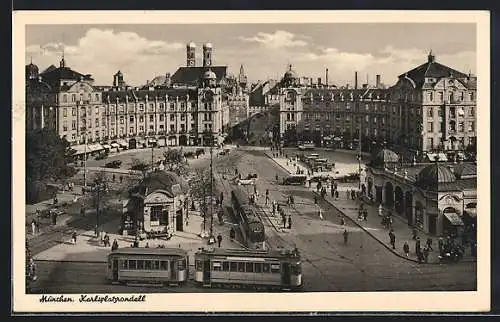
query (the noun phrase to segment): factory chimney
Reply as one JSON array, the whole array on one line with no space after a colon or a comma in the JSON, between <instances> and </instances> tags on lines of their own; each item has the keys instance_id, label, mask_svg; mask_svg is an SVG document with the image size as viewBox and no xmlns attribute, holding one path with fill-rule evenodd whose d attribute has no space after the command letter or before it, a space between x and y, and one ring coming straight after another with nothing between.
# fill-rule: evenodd
<instances>
[{"instance_id":1,"label":"factory chimney","mask_svg":"<svg viewBox=\"0 0 500 322\"><path fill-rule=\"evenodd\" d=\"M378 73L376 76L376 88L380 88L381 82L381 77Z\"/></svg>"},{"instance_id":2,"label":"factory chimney","mask_svg":"<svg viewBox=\"0 0 500 322\"><path fill-rule=\"evenodd\" d=\"M356 70L355 75L355 80L354 89L358 89L358 74Z\"/></svg>"},{"instance_id":3,"label":"factory chimney","mask_svg":"<svg viewBox=\"0 0 500 322\"><path fill-rule=\"evenodd\" d=\"M328 76L329 76L328 73L328 68L326 68L325 75L325 84L328 88L329 83Z\"/></svg>"}]
</instances>

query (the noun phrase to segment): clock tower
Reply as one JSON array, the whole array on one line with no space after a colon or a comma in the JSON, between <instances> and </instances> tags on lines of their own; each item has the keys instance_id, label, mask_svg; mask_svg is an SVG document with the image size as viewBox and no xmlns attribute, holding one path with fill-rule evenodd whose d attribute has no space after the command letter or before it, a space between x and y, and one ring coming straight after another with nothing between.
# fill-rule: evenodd
<instances>
[{"instance_id":1,"label":"clock tower","mask_svg":"<svg viewBox=\"0 0 500 322\"><path fill-rule=\"evenodd\" d=\"M195 67L195 55L196 47L195 43L191 42L187 44L187 49L186 53L187 57L187 67Z\"/></svg>"},{"instance_id":2,"label":"clock tower","mask_svg":"<svg viewBox=\"0 0 500 322\"><path fill-rule=\"evenodd\" d=\"M208 67L212 66L212 44L210 43L205 43L203 46L203 65L204 67Z\"/></svg>"}]
</instances>

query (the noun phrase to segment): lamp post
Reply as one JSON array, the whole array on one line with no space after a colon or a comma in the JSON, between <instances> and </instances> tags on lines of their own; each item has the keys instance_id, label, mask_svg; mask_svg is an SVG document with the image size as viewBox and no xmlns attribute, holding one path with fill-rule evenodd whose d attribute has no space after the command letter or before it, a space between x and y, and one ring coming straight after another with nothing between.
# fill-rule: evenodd
<instances>
[{"instance_id":1,"label":"lamp post","mask_svg":"<svg viewBox=\"0 0 500 322\"><path fill-rule=\"evenodd\" d=\"M86 128L83 133L84 141L84 172L83 177L84 183L82 191L82 195L83 194L85 193L85 189L87 186L87 170L86 166L87 160L87 135Z\"/></svg>"},{"instance_id":2,"label":"lamp post","mask_svg":"<svg viewBox=\"0 0 500 322\"><path fill-rule=\"evenodd\" d=\"M96 178L93 184L92 189L96 195L96 226L99 231L100 225L100 204L101 192L105 192L107 188L106 182L104 181L100 178Z\"/></svg>"},{"instance_id":3,"label":"lamp post","mask_svg":"<svg viewBox=\"0 0 500 322\"><path fill-rule=\"evenodd\" d=\"M209 243L211 243L213 238L213 186L213 154L214 136L212 130L210 133L211 142L210 140L210 226Z\"/></svg>"}]
</instances>

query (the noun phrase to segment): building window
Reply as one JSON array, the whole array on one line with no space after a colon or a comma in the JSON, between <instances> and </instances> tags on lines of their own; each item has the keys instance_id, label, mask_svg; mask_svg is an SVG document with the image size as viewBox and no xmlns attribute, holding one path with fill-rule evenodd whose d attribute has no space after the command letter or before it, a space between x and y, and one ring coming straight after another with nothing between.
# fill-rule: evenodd
<instances>
[{"instance_id":1,"label":"building window","mask_svg":"<svg viewBox=\"0 0 500 322\"><path fill-rule=\"evenodd\" d=\"M455 107L450 107L449 114L450 114L450 118L455 118L456 116L456 111Z\"/></svg>"},{"instance_id":2,"label":"building window","mask_svg":"<svg viewBox=\"0 0 500 322\"><path fill-rule=\"evenodd\" d=\"M459 132L463 132L464 130L464 122L459 122L458 125L458 130Z\"/></svg>"},{"instance_id":3,"label":"building window","mask_svg":"<svg viewBox=\"0 0 500 322\"><path fill-rule=\"evenodd\" d=\"M74 141L76 139L76 135L74 132L71 136L71 139Z\"/></svg>"},{"instance_id":4,"label":"building window","mask_svg":"<svg viewBox=\"0 0 500 322\"><path fill-rule=\"evenodd\" d=\"M67 122L65 119L63 122L63 131L68 131L68 127Z\"/></svg>"},{"instance_id":5,"label":"building window","mask_svg":"<svg viewBox=\"0 0 500 322\"><path fill-rule=\"evenodd\" d=\"M164 120L164 115L162 114L160 114L159 119L160 122L163 122Z\"/></svg>"},{"instance_id":6,"label":"building window","mask_svg":"<svg viewBox=\"0 0 500 322\"><path fill-rule=\"evenodd\" d=\"M456 131L456 125L455 121L450 121L449 126L449 130L453 132Z\"/></svg>"},{"instance_id":7,"label":"building window","mask_svg":"<svg viewBox=\"0 0 500 322\"><path fill-rule=\"evenodd\" d=\"M373 117L373 123L376 124L377 122L377 117Z\"/></svg>"},{"instance_id":8,"label":"building window","mask_svg":"<svg viewBox=\"0 0 500 322\"><path fill-rule=\"evenodd\" d=\"M365 122L369 122L369 117L367 114L365 117Z\"/></svg>"},{"instance_id":9,"label":"building window","mask_svg":"<svg viewBox=\"0 0 500 322\"><path fill-rule=\"evenodd\" d=\"M122 116L120 116L120 124L124 124L124 117Z\"/></svg>"},{"instance_id":10,"label":"building window","mask_svg":"<svg viewBox=\"0 0 500 322\"><path fill-rule=\"evenodd\" d=\"M72 94L71 98L72 102L76 102L76 95L74 94Z\"/></svg>"},{"instance_id":11,"label":"building window","mask_svg":"<svg viewBox=\"0 0 500 322\"><path fill-rule=\"evenodd\" d=\"M175 121L175 117L174 114L170 114L170 121Z\"/></svg>"},{"instance_id":12,"label":"building window","mask_svg":"<svg viewBox=\"0 0 500 322\"><path fill-rule=\"evenodd\" d=\"M429 138L427 139L428 143L428 147L429 149L433 149L434 145L434 141L433 138Z\"/></svg>"},{"instance_id":13,"label":"building window","mask_svg":"<svg viewBox=\"0 0 500 322\"><path fill-rule=\"evenodd\" d=\"M433 131L433 122L428 122L428 126L427 126L429 134L430 133L434 132Z\"/></svg>"},{"instance_id":14,"label":"building window","mask_svg":"<svg viewBox=\"0 0 500 322\"><path fill-rule=\"evenodd\" d=\"M142 132L144 131L144 126L139 126L139 131Z\"/></svg>"},{"instance_id":15,"label":"building window","mask_svg":"<svg viewBox=\"0 0 500 322\"><path fill-rule=\"evenodd\" d=\"M475 114L474 107L470 107L469 111L469 115L471 116L475 116L473 115Z\"/></svg>"},{"instance_id":16,"label":"building window","mask_svg":"<svg viewBox=\"0 0 500 322\"><path fill-rule=\"evenodd\" d=\"M106 118L104 117L102 117L102 123L101 121L102 126L105 126L106 124Z\"/></svg>"},{"instance_id":17,"label":"building window","mask_svg":"<svg viewBox=\"0 0 500 322\"><path fill-rule=\"evenodd\" d=\"M144 112L144 104L139 104L139 108L137 109L141 112Z\"/></svg>"},{"instance_id":18,"label":"building window","mask_svg":"<svg viewBox=\"0 0 500 322\"><path fill-rule=\"evenodd\" d=\"M67 95L65 94L63 94L62 98L62 102L66 103L67 101Z\"/></svg>"},{"instance_id":19,"label":"building window","mask_svg":"<svg viewBox=\"0 0 500 322\"><path fill-rule=\"evenodd\" d=\"M95 131L95 137L98 138L99 138L99 131L97 131L99 130Z\"/></svg>"},{"instance_id":20,"label":"building window","mask_svg":"<svg viewBox=\"0 0 500 322\"><path fill-rule=\"evenodd\" d=\"M150 130L154 130L154 125L150 125L149 128Z\"/></svg>"},{"instance_id":21,"label":"building window","mask_svg":"<svg viewBox=\"0 0 500 322\"><path fill-rule=\"evenodd\" d=\"M474 93L472 92L470 93L469 94L469 100L472 101L474 100Z\"/></svg>"},{"instance_id":22,"label":"building window","mask_svg":"<svg viewBox=\"0 0 500 322\"><path fill-rule=\"evenodd\" d=\"M432 103L433 99L433 94L431 91L429 94L429 101L431 101Z\"/></svg>"},{"instance_id":23,"label":"building window","mask_svg":"<svg viewBox=\"0 0 500 322\"><path fill-rule=\"evenodd\" d=\"M140 115L142 116L139 116L139 121L140 123L144 123L144 116Z\"/></svg>"},{"instance_id":24,"label":"building window","mask_svg":"<svg viewBox=\"0 0 500 322\"><path fill-rule=\"evenodd\" d=\"M99 118L95 118L95 123L96 127L99 127Z\"/></svg>"},{"instance_id":25,"label":"building window","mask_svg":"<svg viewBox=\"0 0 500 322\"><path fill-rule=\"evenodd\" d=\"M170 125L170 130L171 132L175 132L175 127L172 123L172 125Z\"/></svg>"},{"instance_id":26,"label":"building window","mask_svg":"<svg viewBox=\"0 0 500 322\"><path fill-rule=\"evenodd\" d=\"M63 116L66 117L67 117L67 108L63 108Z\"/></svg>"},{"instance_id":27,"label":"building window","mask_svg":"<svg viewBox=\"0 0 500 322\"><path fill-rule=\"evenodd\" d=\"M154 111L154 104L150 104L149 106L150 108L149 109L151 112Z\"/></svg>"},{"instance_id":28,"label":"building window","mask_svg":"<svg viewBox=\"0 0 500 322\"><path fill-rule=\"evenodd\" d=\"M129 133L132 134L134 133L134 127L130 127L129 129Z\"/></svg>"},{"instance_id":29,"label":"building window","mask_svg":"<svg viewBox=\"0 0 500 322\"><path fill-rule=\"evenodd\" d=\"M152 122L154 122L154 115L150 115L149 117L149 121Z\"/></svg>"},{"instance_id":30,"label":"building window","mask_svg":"<svg viewBox=\"0 0 500 322\"><path fill-rule=\"evenodd\" d=\"M181 121L185 121L185 114L181 114L181 119L180 117Z\"/></svg>"},{"instance_id":31,"label":"building window","mask_svg":"<svg viewBox=\"0 0 500 322\"><path fill-rule=\"evenodd\" d=\"M438 94L439 100L439 102L443 102L443 92L439 92Z\"/></svg>"},{"instance_id":32,"label":"building window","mask_svg":"<svg viewBox=\"0 0 500 322\"><path fill-rule=\"evenodd\" d=\"M192 102L191 105L192 108L195 108L196 107L196 103L194 102Z\"/></svg>"},{"instance_id":33,"label":"building window","mask_svg":"<svg viewBox=\"0 0 500 322\"><path fill-rule=\"evenodd\" d=\"M175 109L175 104L174 103L170 103L170 109L173 110Z\"/></svg>"},{"instance_id":34,"label":"building window","mask_svg":"<svg viewBox=\"0 0 500 322\"><path fill-rule=\"evenodd\" d=\"M162 124L160 124L159 127L162 132L164 129L164 125Z\"/></svg>"},{"instance_id":35,"label":"building window","mask_svg":"<svg viewBox=\"0 0 500 322\"><path fill-rule=\"evenodd\" d=\"M98 101L99 99L99 95L97 92L95 95L95 100Z\"/></svg>"},{"instance_id":36,"label":"building window","mask_svg":"<svg viewBox=\"0 0 500 322\"><path fill-rule=\"evenodd\" d=\"M433 109L434 108L430 107L428 109L428 115L427 113L428 117L433 117Z\"/></svg>"},{"instance_id":37,"label":"building window","mask_svg":"<svg viewBox=\"0 0 500 322\"><path fill-rule=\"evenodd\" d=\"M369 111L369 104L365 104L365 110L368 111Z\"/></svg>"},{"instance_id":38,"label":"building window","mask_svg":"<svg viewBox=\"0 0 500 322\"><path fill-rule=\"evenodd\" d=\"M135 116L131 115L129 117L129 122L132 123L134 122L134 117Z\"/></svg>"},{"instance_id":39,"label":"building window","mask_svg":"<svg viewBox=\"0 0 500 322\"><path fill-rule=\"evenodd\" d=\"M469 132L473 132L475 127L475 122L473 121L472 120L469 124L468 130Z\"/></svg>"}]
</instances>

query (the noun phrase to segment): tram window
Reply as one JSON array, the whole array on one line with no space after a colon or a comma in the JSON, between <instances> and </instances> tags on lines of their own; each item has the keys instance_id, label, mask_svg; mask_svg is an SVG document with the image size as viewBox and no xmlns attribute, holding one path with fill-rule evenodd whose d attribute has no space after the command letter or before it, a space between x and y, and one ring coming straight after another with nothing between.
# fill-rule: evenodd
<instances>
[{"instance_id":1,"label":"tram window","mask_svg":"<svg viewBox=\"0 0 500 322\"><path fill-rule=\"evenodd\" d=\"M128 262L129 261L125 260L120 261L122 262L122 269L128 269Z\"/></svg>"},{"instance_id":2,"label":"tram window","mask_svg":"<svg viewBox=\"0 0 500 322\"><path fill-rule=\"evenodd\" d=\"M228 261L224 261L223 264L222 268L224 272L225 271L229 271L229 263Z\"/></svg>"},{"instance_id":3,"label":"tram window","mask_svg":"<svg viewBox=\"0 0 500 322\"><path fill-rule=\"evenodd\" d=\"M160 261L160 269L163 270L168 270L168 261Z\"/></svg>"},{"instance_id":4,"label":"tram window","mask_svg":"<svg viewBox=\"0 0 500 322\"><path fill-rule=\"evenodd\" d=\"M238 264L238 272L244 272L245 270L245 263L240 262L236 263Z\"/></svg>"},{"instance_id":5,"label":"tram window","mask_svg":"<svg viewBox=\"0 0 500 322\"><path fill-rule=\"evenodd\" d=\"M186 261L185 259L181 259L179 260L178 261L178 270L185 270L186 268Z\"/></svg>"},{"instance_id":6,"label":"tram window","mask_svg":"<svg viewBox=\"0 0 500 322\"><path fill-rule=\"evenodd\" d=\"M128 263L128 267L131 271L132 270L136 269L136 260L129 260Z\"/></svg>"},{"instance_id":7,"label":"tram window","mask_svg":"<svg viewBox=\"0 0 500 322\"><path fill-rule=\"evenodd\" d=\"M144 269L144 260L137 260L137 269L141 270Z\"/></svg>"},{"instance_id":8,"label":"tram window","mask_svg":"<svg viewBox=\"0 0 500 322\"><path fill-rule=\"evenodd\" d=\"M265 273L269 273L270 271L270 264L268 263L264 263L262 264L263 266L263 272Z\"/></svg>"},{"instance_id":9,"label":"tram window","mask_svg":"<svg viewBox=\"0 0 500 322\"><path fill-rule=\"evenodd\" d=\"M237 270L237 264L239 263L235 262L230 262L230 271L232 272L236 272Z\"/></svg>"},{"instance_id":10,"label":"tram window","mask_svg":"<svg viewBox=\"0 0 500 322\"><path fill-rule=\"evenodd\" d=\"M252 263L246 263L246 272L254 272L254 264Z\"/></svg>"},{"instance_id":11,"label":"tram window","mask_svg":"<svg viewBox=\"0 0 500 322\"><path fill-rule=\"evenodd\" d=\"M154 262L153 260L153 265L152 269L159 270L160 268L160 262L159 260L155 260Z\"/></svg>"},{"instance_id":12,"label":"tram window","mask_svg":"<svg viewBox=\"0 0 500 322\"><path fill-rule=\"evenodd\" d=\"M253 264L255 265L255 273L261 273L262 271L262 263L257 263Z\"/></svg>"},{"instance_id":13,"label":"tram window","mask_svg":"<svg viewBox=\"0 0 500 322\"><path fill-rule=\"evenodd\" d=\"M151 261L149 260L145 260L144 263L144 267L146 270L150 270L152 268Z\"/></svg>"},{"instance_id":14,"label":"tram window","mask_svg":"<svg viewBox=\"0 0 500 322\"><path fill-rule=\"evenodd\" d=\"M278 264L271 264L271 273L279 273L280 271L280 265Z\"/></svg>"},{"instance_id":15,"label":"tram window","mask_svg":"<svg viewBox=\"0 0 500 322\"><path fill-rule=\"evenodd\" d=\"M203 271L203 264L202 260L196 260L196 270L199 271Z\"/></svg>"},{"instance_id":16,"label":"tram window","mask_svg":"<svg viewBox=\"0 0 500 322\"><path fill-rule=\"evenodd\" d=\"M212 262L212 269L215 271L220 271L221 269L221 262L217 261L213 261L215 262Z\"/></svg>"}]
</instances>

